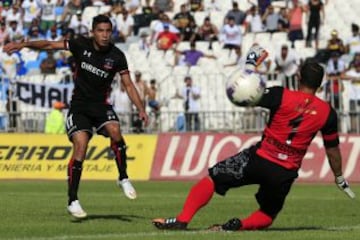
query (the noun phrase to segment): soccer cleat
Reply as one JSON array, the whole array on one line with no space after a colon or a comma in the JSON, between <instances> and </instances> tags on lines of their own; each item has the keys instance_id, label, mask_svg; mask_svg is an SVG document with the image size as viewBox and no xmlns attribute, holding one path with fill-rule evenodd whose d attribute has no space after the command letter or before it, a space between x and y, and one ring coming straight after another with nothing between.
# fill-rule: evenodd
<instances>
[{"instance_id":1,"label":"soccer cleat","mask_svg":"<svg viewBox=\"0 0 360 240\"><path fill-rule=\"evenodd\" d=\"M162 230L186 230L187 226L187 223L178 221L176 218L161 218L157 219L153 219L152 222L155 227Z\"/></svg>"},{"instance_id":2,"label":"soccer cleat","mask_svg":"<svg viewBox=\"0 0 360 240\"><path fill-rule=\"evenodd\" d=\"M78 200L75 200L70 203L67 208L68 211L73 217L81 219L87 217L87 213L83 210Z\"/></svg>"},{"instance_id":3,"label":"soccer cleat","mask_svg":"<svg viewBox=\"0 0 360 240\"><path fill-rule=\"evenodd\" d=\"M124 193L127 198L132 199L132 200L137 198L137 194L136 191L129 180L129 179L125 178L127 179L118 180L118 185L122 187Z\"/></svg>"},{"instance_id":4,"label":"soccer cleat","mask_svg":"<svg viewBox=\"0 0 360 240\"><path fill-rule=\"evenodd\" d=\"M213 231L239 231L242 225L241 220L237 218L232 218L234 219L231 219L227 222L223 224L215 224L209 227L208 230Z\"/></svg>"}]
</instances>

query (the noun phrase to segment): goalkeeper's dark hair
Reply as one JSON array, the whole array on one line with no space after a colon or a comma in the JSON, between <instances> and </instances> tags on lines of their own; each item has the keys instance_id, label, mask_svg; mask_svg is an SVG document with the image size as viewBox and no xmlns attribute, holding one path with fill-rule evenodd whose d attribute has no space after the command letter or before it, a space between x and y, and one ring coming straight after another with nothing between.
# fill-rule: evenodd
<instances>
[{"instance_id":1,"label":"goalkeeper's dark hair","mask_svg":"<svg viewBox=\"0 0 360 240\"><path fill-rule=\"evenodd\" d=\"M320 87L324 76L324 68L318 63L314 60L307 60L303 65L300 70L300 83L305 86L315 90Z\"/></svg>"},{"instance_id":2,"label":"goalkeeper's dark hair","mask_svg":"<svg viewBox=\"0 0 360 240\"><path fill-rule=\"evenodd\" d=\"M98 24L103 23L109 23L111 25L111 29L113 27L112 24L112 23L109 17L105 15L101 14L96 16L93 19L92 26L92 30L94 30Z\"/></svg>"}]
</instances>

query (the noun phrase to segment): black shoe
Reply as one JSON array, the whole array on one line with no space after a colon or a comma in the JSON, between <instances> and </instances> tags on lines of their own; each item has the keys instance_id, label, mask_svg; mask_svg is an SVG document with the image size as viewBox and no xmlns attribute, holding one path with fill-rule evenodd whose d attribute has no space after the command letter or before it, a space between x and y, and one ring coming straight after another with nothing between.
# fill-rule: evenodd
<instances>
[{"instance_id":1,"label":"black shoe","mask_svg":"<svg viewBox=\"0 0 360 240\"><path fill-rule=\"evenodd\" d=\"M153 219L152 222L155 227L162 230L186 230L187 227L187 223L178 221L176 218L161 218L157 219Z\"/></svg>"},{"instance_id":2,"label":"black shoe","mask_svg":"<svg viewBox=\"0 0 360 240\"><path fill-rule=\"evenodd\" d=\"M231 219L227 222L223 224L215 224L208 228L208 230L213 231L239 231L242 226L241 220L237 218L232 218L234 219Z\"/></svg>"}]
</instances>

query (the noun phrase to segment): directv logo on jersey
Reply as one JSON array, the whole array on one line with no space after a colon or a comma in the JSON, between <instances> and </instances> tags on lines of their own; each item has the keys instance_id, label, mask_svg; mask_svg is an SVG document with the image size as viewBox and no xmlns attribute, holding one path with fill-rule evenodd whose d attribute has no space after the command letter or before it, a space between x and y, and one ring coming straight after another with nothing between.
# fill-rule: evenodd
<instances>
[{"instance_id":1,"label":"directv logo on jersey","mask_svg":"<svg viewBox=\"0 0 360 240\"><path fill-rule=\"evenodd\" d=\"M107 78L109 74L109 73L106 72L90 64L85 62L81 62L81 68L89 72L93 73L98 76L103 78Z\"/></svg>"}]
</instances>

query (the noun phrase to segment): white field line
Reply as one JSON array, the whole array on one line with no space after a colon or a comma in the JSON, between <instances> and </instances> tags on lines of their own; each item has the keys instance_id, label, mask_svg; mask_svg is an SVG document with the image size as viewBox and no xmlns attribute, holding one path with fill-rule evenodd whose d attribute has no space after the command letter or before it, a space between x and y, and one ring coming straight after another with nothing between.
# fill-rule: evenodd
<instances>
[{"instance_id":1,"label":"white field line","mask_svg":"<svg viewBox=\"0 0 360 240\"><path fill-rule=\"evenodd\" d=\"M89 240L92 239L94 240L110 238L123 239L135 239L152 237L163 236L196 235L201 235L214 234L214 232L208 231L202 230L204 231L165 231L149 232L123 233L105 234L101 234L93 235L95 234L87 235L67 235L48 237L40 237L18 238L10 238L6 240L64 240L81 239L85 239ZM305 231L343 231L358 230L360 229L360 225L355 225L351 226L349 225L347 226L340 226L328 227L323 229L313 230L302 230Z\"/></svg>"}]
</instances>

